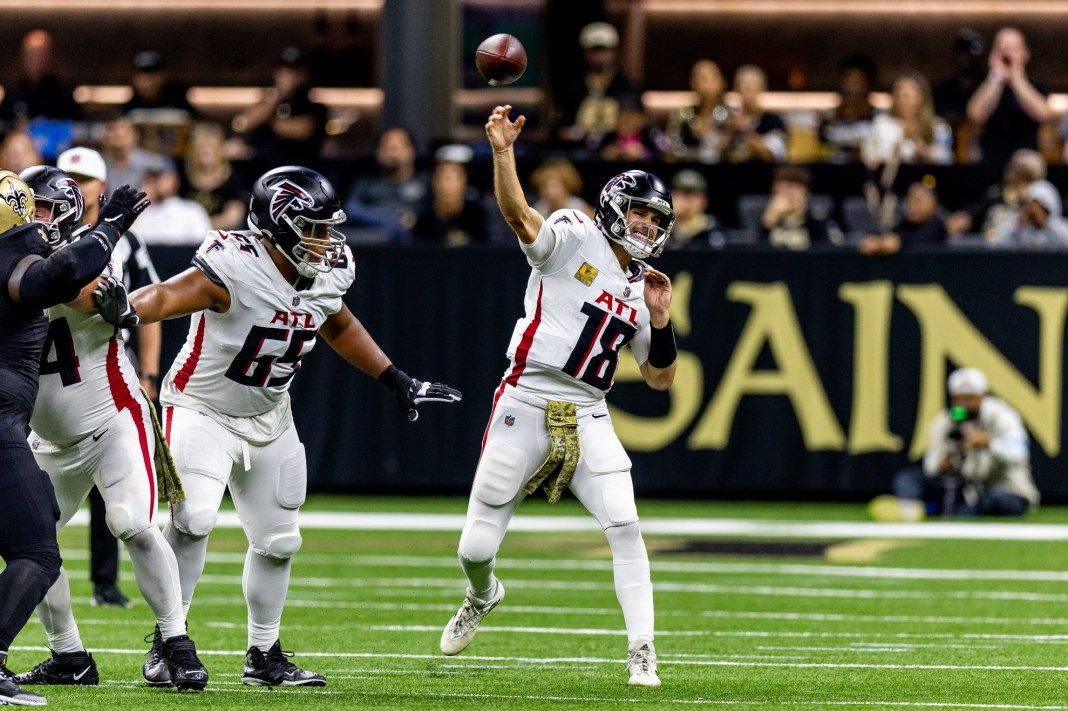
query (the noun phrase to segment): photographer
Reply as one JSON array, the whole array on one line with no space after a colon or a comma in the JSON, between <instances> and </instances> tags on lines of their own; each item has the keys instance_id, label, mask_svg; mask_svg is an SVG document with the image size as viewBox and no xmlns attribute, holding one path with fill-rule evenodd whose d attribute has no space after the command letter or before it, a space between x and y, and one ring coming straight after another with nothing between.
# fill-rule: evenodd
<instances>
[{"instance_id":1,"label":"photographer","mask_svg":"<svg viewBox=\"0 0 1068 711\"><path fill-rule=\"evenodd\" d=\"M941 411L930 425L928 448L921 467L905 468L895 475L893 485L894 496L881 496L872 501L869 510L876 520L920 520L925 514L951 516L997 515L1004 516L1021 516L1039 503L1039 494L1031 477L1028 436L1020 416L1005 402L988 394L987 380L982 372L972 367L953 371L948 380L951 408Z\"/></svg>"}]
</instances>

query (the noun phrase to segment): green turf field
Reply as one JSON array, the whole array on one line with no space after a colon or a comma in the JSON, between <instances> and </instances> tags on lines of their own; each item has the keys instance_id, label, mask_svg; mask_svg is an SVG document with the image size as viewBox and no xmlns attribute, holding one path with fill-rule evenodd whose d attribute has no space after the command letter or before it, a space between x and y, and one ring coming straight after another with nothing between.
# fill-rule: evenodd
<instances>
[{"instance_id":1,"label":"green turf field","mask_svg":"<svg viewBox=\"0 0 1068 711\"><path fill-rule=\"evenodd\" d=\"M212 677L207 691L198 694L146 688L139 676L152 616L139 597L131 610L90 607L85 526L74 525L60 535L84 640L100 665L100 688L40 687L53 708L150 709L275 707L436 709L637 708L671 704L764 708L940 708L1068 709L1068 541L857 538L646 536L653 564L662 688L634 690L625 684L626 639L612 584L610 555L599 532L510 533L496 568L507 589L506 601L485 620L473 644L459 657L444 659L437 650L440 632L462 599L464 580L454 557L459 531L348 531L305 529L283 620L283 649L296 651L295 662L329 677L326 689L272 690L241 686L240 673L246 639L241 573L246 541L237 529L216 530L190 616L190 630ZM863 505L669 502L639 502L644 519L701 518L858 522L866 519ZM457 499L388 499L314 498L305 511L463 514L464 501ZM47 655L43 630L34 620L16 640L9 665L20 673ZM532 500L519 510L528 516L582 513L572 500L554 507ZM1068 510L1048 508L1014 526L1068 525ZM132 597L138 596L127 561L121 586Z\"/></svg>"}]
</instances>

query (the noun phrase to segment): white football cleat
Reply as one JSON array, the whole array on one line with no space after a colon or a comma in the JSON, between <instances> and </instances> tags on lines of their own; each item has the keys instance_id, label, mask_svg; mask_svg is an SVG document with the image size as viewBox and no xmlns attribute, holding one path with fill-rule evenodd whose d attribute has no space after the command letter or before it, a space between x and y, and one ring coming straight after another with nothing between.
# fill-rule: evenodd
<instances>
[{"instance_id":1,"label":"white football cleat","mask_svg":"<svg viewBox=\"0 0 1068 711\"><path fill-rule=\"evenodd\" d=\"M445 656L452 656L458 654L466 648L472 640L482 619L502 601L505 593L503 584L497 579L497 589L495 597L489 601L483 602L474 597L470 589L462 605L443 631L440 642L440 649Z\"/></svg>"},{"instance_id":2,"label":"white football cleat","mask_svg":"<svg viewBox=\"0 0 1068 711\"><path fill-rule=\"evenodd\" d=\"M639 639L630 644L627 662L627 671L629 675L628 685L632 686L653 687L659 687L661 683L657 670L656 654L651 640Z\"/></svg>"}]
</instances>

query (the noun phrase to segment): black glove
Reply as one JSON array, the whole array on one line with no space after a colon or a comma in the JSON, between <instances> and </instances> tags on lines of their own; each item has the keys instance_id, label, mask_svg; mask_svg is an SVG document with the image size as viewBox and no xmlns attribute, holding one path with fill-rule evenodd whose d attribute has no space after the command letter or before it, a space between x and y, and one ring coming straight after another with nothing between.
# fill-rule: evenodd
<instances>
[{"instance_id":1,"label":"black glove","mask_svg":"<svg viewBox=\"0 0 1068 711\"><path fill-rule=\"evenodd\" d=\"M400 408L407 416L410 421L416 421L419 416L417 406L425 402L443 402L448 403L457 402L462 399L461 393L457 390L441 383L427 383L410 377L391 364L379 377L380 381L392 390L394 398Z\"/></svg>"},{"instance_id":2,"label":"black glove","mask_svg":"<svg viewBox=\"0 0 1068 711\"><path fill-rule=\"evenodd\" d=\"M140 320L134 308L130 302L128 291L121 281L112 276L108 276L105 281L98 284L93 293L94 301L101 316L106 322L120 328L130 328L135 327L139 324Z\"/></svg>"},{"instance_id":3,"label":"black glove","mask_svg":"<svg viewBox=\"0 0 1068 711\"><path fill-rule=\"evenodd\" d=\"M136 219L151 202L146 198L146 193L136 190L127 185L124 185L115 190L110 199L102 208L100 214L100 222L114 227L122 234L130 228Z\"/></svg>"}]
</instances>

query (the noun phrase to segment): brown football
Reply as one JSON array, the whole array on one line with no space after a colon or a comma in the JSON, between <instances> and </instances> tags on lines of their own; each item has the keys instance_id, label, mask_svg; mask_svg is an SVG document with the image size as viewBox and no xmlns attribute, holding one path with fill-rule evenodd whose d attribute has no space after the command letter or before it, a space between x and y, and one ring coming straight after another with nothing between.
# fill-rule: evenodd
<instances>
[{"instance_id":1,"label":"brown football","mask_svg":"<svg viewBox=\"0 0 1068 711\"><path fill-rule=\"evenodd\" d=\"M527 64L527 57L525 49L518 39L508 34L496 34L483 41L478 48L475 55L475 61L476 67L483 78L492 86L507 85L517 80L525 71Z\"/></svg>"}]
</instances>

